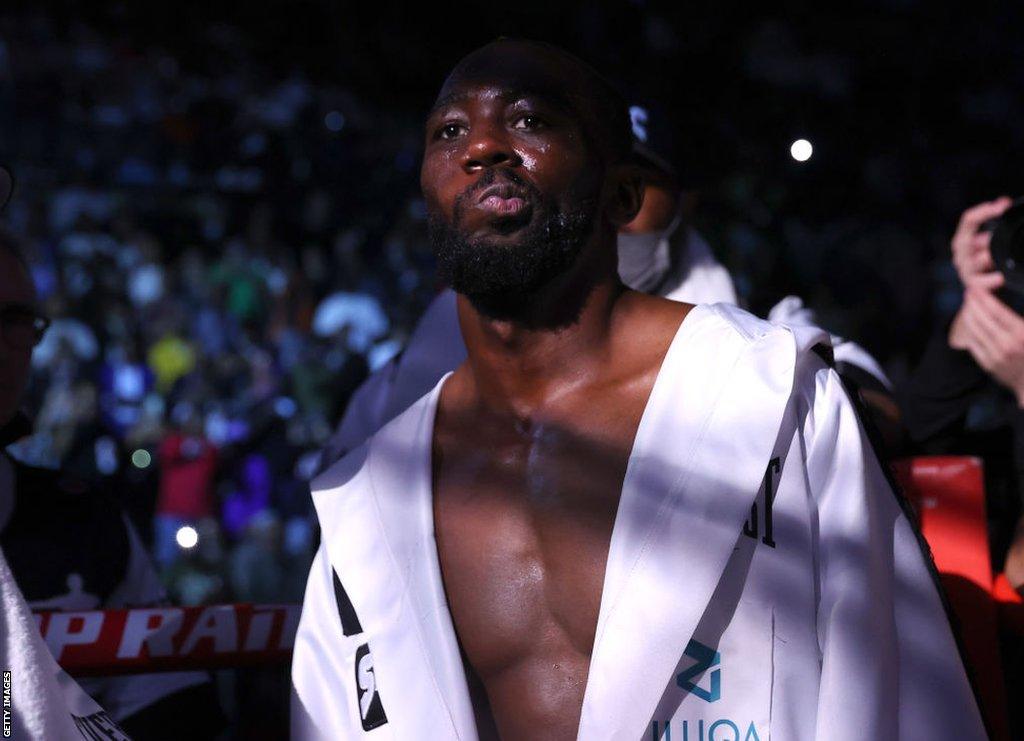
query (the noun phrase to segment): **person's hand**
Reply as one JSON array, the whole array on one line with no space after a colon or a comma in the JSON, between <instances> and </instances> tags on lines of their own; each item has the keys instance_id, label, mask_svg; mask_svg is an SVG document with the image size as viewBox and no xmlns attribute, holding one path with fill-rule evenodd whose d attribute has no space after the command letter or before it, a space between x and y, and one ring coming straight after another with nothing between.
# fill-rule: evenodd
<instances>
[{"instance_id":1,"label":"person's hand","mask_svg":"<svg viewBox=\"0 0 1024 741\"><path fill-rule=\"evenodd\" d=\"M1024 515L1018 521L1013 537L1004 562L1003 571L1007 579L1017 592L1024 594Z\"/></svg>"},{"instance_id":2,"label":"person's hand","mask_svg":"<svg viewBox=\"0 0 1024 741\"><path fill-rule=\"evenodd\" d=\"M985 221L999 216L1013 203L1011 198L1004 196L991 201L982 203L964 211L951 242L952 260L961 281L965 287L975 285L978 279L990 273L994 267L990 250L991 232L982 232L978 229Z\"/></svg>"},{"instance_id":3,"label":"person's hand","mask_svg":"<svg viewBox=\"0 0 1024 741\"><path fill-rule=\"evenodd\" d=\"M950 347L969 351L977 363L996 380L1014 393L1020 407L1024 408L1024 319L996 297L988 287L969 286L965 292L963 304L952 324L949 335Z\"/></svg>"}]
</instances>

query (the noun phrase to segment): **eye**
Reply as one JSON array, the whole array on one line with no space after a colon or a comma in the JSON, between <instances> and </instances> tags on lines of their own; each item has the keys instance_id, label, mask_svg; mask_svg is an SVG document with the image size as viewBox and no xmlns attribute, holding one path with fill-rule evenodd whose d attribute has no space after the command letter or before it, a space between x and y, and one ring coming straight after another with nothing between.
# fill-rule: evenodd
<instances>
[{"instance_id":1,"label":"eye","mask_svg":"<svg viewBox=\"0 0 1024 741\"><path fill-rule=\"evenodd\" d=\"M528 131L533 131L543 127L547 124L537 116L532 114L527 114L518 117L513 123L512 129Z\"/></svg>"},{"instance_id":2,"label":"eye","mask_svg":"<svg viewBox=\"0 0 1024 741\"><path fill-rule=\"evenodd\" d=\"M455 138L465 131L465 127L459 123L450 122L441 126L437 133L437 138L445 140L450 140Z\"/></svg>"}]
</instances>

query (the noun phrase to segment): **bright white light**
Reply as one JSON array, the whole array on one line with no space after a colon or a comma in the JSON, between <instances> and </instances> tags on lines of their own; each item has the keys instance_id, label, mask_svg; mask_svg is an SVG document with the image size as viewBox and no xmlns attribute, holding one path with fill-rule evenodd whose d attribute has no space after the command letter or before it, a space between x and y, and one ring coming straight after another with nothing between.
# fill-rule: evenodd
<instances>
[{"instance_id":1,"label":"bright white light","mask_svg":"<svg viewBox=\"0 0 1024 741\"><path fill-rule=\"evenodd\" d=\"M198 542L198 534L195 528L188 526L183 526L176 531L176 541L179 546L184 549L190 549L196 546Z\"/></svg>"},{"instance_id":2,"label":"bright white light","mask_svg":"<svg viewBox=\"0 0 1024 741\"><path fill-rule=\"evenodd\" d=\"M809 160L813 152L812 144L807 139L798 139L791 144L790 151L792 158L799 162L803 162Z\"/></svg>"},{"instance_id":3,"label":"bright white light","mask_svg":"<svg viewBox=\"0 0 1024 741\"><path fill-rule=\"evenodd\" d=\"M152 463L152 455L146 449L137 449L132 454L131 459L134 466L140 469L145 469Z\"/></svg>"}]
</instances>

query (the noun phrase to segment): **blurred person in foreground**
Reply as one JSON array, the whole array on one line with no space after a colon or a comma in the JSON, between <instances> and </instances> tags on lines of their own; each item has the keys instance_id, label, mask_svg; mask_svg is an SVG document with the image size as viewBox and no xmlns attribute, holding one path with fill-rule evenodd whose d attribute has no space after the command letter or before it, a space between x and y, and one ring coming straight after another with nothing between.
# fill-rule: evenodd
<instances>
[{"instance_id":1,"label":"blurred person in foreground","mask_svg":"<svg viewBox=\"0 0 1024 741\"><path fill-rule=\"evenodd\" d=\"M57 664L39 632L38 626L7 562L3 546L0 550L0 665L5 671L5 696L10 698L3 711L3 736L41 741L73 741L100 737L119 740L128 738L104 710ZM48 323L34 306L35 297L23 263L9 255L7 249L0 249L0 374L5 382L27 375L31 348L37 344ZM10 516L15 481L11 462L6 456L0 456L0 524ZM0 396L0 414L6 423L3 430L8 438L16 400L7 394ZM0 211L6 204L12 191L12 179L6 168L0 168Z\"/></svg>"},{"instance_id":2,"label":"blurred person in foreground","mask_svg":"<svg viewBox=\"0 0 1024 741\"><path fill-rule=\"evenodd\" d=\"M677 134L664 117L653 117L646 107L634 105L629 108L632 134L632 157L644 184L644 199L635 219L620 227L617 238L618 274L623 283L631 289L677 301L695 304L739 303L730 272L718 262L706 241L692 225L684 210L685 190L680 174L682 168L671 155L673 136ZM455 292L446 288L431 302L401 353L375 372L351 395L342 417L321 456L319 467L323 470L366 439L430 389L446 373L455 369L467 356L457 317ZM832 334L832 350L837 370L865 402L889 450L901 443L900 413L892 397L890 383L879 363L857 344ZM818 326L815 315L798 296L786 296L769 311L768 321L801 326Z\"/></svg>"},{"instance_id":3,"label":"blurred person in foreground","mask_svg":"<svg viewBox=\"0 0 1024 741\"><path fill-rule=\"evenodd\" d=\"M164 591L136 532L118 508L114 498L91 483L58 471L25 466L5 453L0 458L0 544L18 585L32 609L61 611L153 606L166 603ZM213 738L224 724L208 673L201 672L175 672L83 679L79 682L133 738L141 739ZM31 432L31 424L18 407L28 384L32 351L48 322L37 310L35 291L28 269L13 236L0 232L0 318L2 354L0 361L0 436L5 447Z\"/></svg>"},{"instance_id":4,"label":"blurred person in foreground","mask_svg":"<svg viewBox=\"0 0 1024 741\"><path fill-rule=\"evenodd\" d=\"M1006 302L1024 305L1006 285L1006 276L996 268L990 248L992 233L985 224L1003 215L1013 201L1005 196L968 208L962 215L951 242L952 261L964 289L963 301L951 322L939 326L909 382L905 398L906 422L912 441L921 452L937 454L977 454L986 463L986 484L994 564L1000 564L1013 587L1024 593L1024 443L1024 317Z\"/></svg>"},{"instance_id":5,"label":"blurred person in foreground","mask_svg":"<svg viewBox=\"0 0 1024 741\"><path fill-rule=\"evenodd\" d=\"M625 288L617 272L616 232L640 211L643 184L631 159L628 109L607 82L582 61L548 44L502 39L471 53L449 74L427 119L421 178L438 265L454 290L468 361L311 484L323 540L311 570L293 656L292 728L295 738L361 738L377 729L394 738L625 739L709 736L752 739L981 739L986 735L926 556L865 435L838 376L828 365L828 335L817 329L772 325L728 304L685 305Z\"/></svg>"}]
</instances>

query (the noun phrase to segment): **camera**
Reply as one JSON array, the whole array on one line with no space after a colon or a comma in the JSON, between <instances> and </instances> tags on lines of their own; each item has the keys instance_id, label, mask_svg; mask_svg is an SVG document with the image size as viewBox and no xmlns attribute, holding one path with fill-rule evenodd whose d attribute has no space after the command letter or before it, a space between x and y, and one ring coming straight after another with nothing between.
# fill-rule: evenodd
<instances>
[{"instance_id":1,"label":"camera","mask_svg":"<svg viewBox=\"0 0 1024 741\"><path fill-rule=\"evenodd\" d=\"M1002 272L1005 278L1005 286L1019 297L1024 299L1024 197L1016 199L1001 216L987 221L981 225L981 231L992 231L990 250L996 270Z\"/></svg>"}]
</instances>

